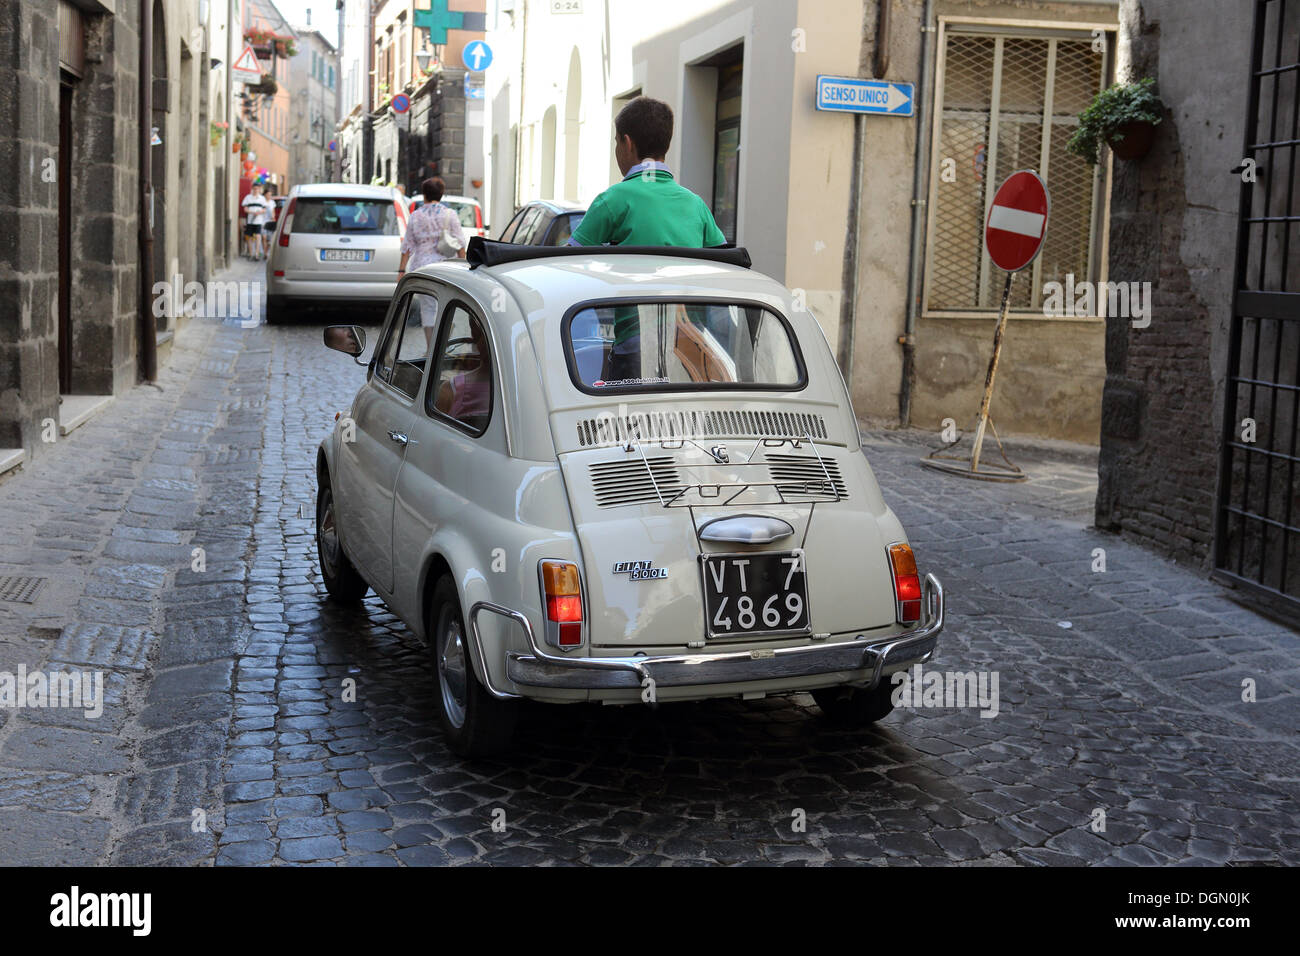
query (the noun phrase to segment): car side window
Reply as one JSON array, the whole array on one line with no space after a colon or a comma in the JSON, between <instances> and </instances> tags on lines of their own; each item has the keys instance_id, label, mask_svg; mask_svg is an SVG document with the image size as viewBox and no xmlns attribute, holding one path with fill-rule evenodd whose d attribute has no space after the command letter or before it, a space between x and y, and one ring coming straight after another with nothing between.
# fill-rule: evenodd
<instances>
[{"instance_id":1,"label":"car side window","mask_svg":"<svg viewBox=\"0 0 1300 956\"><path fill-rule=\"evenodd\" d=\"M542 209L536 221L532 224L525 237L516 241L526 244L543 244L548 231L555 217L548 210Z\"/></svg>"},{"instance_id":2,"label":"car side window","mask_svg":"<svg viewBox=\"0 0 1300 956\"><path fill-rule=\"evenodd\" d=\"M438 300L426 293L413 293L407 297L406 310L402 318L402 325L394 329L389 345L393 348L393 360L388 381L390 385L408 398L415 398L420 391L420 382L424 376L425 356L429 354L429 347L438 318Z\"/></svg>"},{"instance_id":3,"label":"car side window","mask_svg":"<svg viewBox=\"0 0 1300 956\"><path fill-rule=\"evenodd\" d=\"M400 342L407 311L409 307L409 295L397 306L388 335L382 341L381 345L374 358L373 363L375 377L386 383L390 381L394 362Z\"/></svg>"},{"instance_id":4,"label":"car side window","mask_svg":"<svg viewBox=\"0 0 1300 956\"><path fill-rule=\"evenodd\" d=\"M557 216L547 238L547 245L554 246L563 246L571 238L573 230L581 220L581 215L562 215Z\"/></svg>"},{"instance_id":5,"label":"car side window","mask_svg":"<svg viewBox=\"0 0 1300 956\"><path fill-rule=\"evenodd\" d=\"M511 242L521 223L528 209L521 209L509 223L498 241Z\"/></svg>"},{"instance_id":6,"label":"car side window","mask_svg":"<svg viewBox=\"0 0 1300 956\"><path fill-rule=\"evenodd\" d=\"M543 215L543 209L539 206L534 206L528 212L511 242L522 244L531 244L538 225Z\"/></svg>"},{"instance_id":7,"label":"car side window","mask_svg":"<svg viewBox=\"0 0 1300 956\"><path fill-rule=\"evenodd\" d=\"M452 303L443 318L434 352L435 366L426 397L426 409L432 415L449 419L475 436L483 435L490 421L492 406L492 366L487 334L480 320L464 304Z\"/></svg>"}]
</instances>

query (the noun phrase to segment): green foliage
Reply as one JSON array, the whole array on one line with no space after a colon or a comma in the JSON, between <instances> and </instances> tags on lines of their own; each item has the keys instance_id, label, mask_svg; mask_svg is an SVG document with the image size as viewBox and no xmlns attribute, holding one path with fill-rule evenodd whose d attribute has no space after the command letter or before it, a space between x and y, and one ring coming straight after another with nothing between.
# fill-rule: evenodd
<instances>
[{"instance_id":1,"label":"green foliage","mask_svg":"<svg viewBox=\"0 0 1300 956\"><path fill-rule=\"evenodd\" d=\"M1092 165L1097 164L1100 145L1118 143L1125 137L1120 128L1132 122L1148 122L1155 126L1163 120L1164 105L1153 90L1155 79L1148 77L1136 83L1118 84L1099 92L1088 107L1079 115L1079 126L1067 144L1067 150Z\"/></svg>"}]
</instances>

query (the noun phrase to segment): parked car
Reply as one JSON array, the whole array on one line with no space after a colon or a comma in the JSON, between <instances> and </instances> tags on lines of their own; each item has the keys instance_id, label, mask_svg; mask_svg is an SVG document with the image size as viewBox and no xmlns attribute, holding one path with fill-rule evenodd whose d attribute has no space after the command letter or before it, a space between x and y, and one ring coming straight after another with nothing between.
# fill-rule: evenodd
<instances>
[{"instance_id":1,"label":"parked car","mask_svg":"<svg viewBox=\"0 0 1300 956\"><path fill-rule=\"evenodd\" d=\"M519 209L499 237L500 241L526 245L563 246L578 227L586 211L586 207L577 203L561 200L536 200L526 204Z\"/></svg>"},{"instance_id":2,"label":"parked car","mask_svg":"<svg viewBox=\"0 0 1300 956\"><path fill-rule=\"evenodd\" d=\"M482 208L478 201L471 197L448 195L444 195L442 202L455 210L468 239L477 236L487 237L487 228L484 223ZM411 213L425 203L422 195L417 195L409 201Z\"/></svg>"},{"instance_id":3,"label":"parked car","mask_svg":"<svg viewBox=\"0 0 1300 956\"><path fill-rule=\"evenodd\" d=\"M396 188L334 183L295 186L290 191L287 204L276 225L266 272L267 288L266 321L273 324L287 318L294 306L310 303L333 304L385 304L391 299L397 283L401 243L408 215L401 193Z\"/></svg>"},{"instance_id":4,"label":"parked car","mask_svg":"<svg viewBox=\"0 0 1300 956\"><path fill-rule=\"evenodd\" d=\"M750 270L744 249L538 248L471 240L466 260L430 264L403 277L367 366L366 380L317 453L317 545L322 577L331 598L355 603L370 589L433 650L441 724L451 749L470 756L506 748L520 700L630 704L810 691L829 716L858 724L879 720L892 709L890 675L932 657L944 617L943 589L933 574L920 577L902 525L884 501L862 450L848 392L818 322L778 282ZM359 326L327 327L324 342L361 360L367 337Z\"/></svg>"}]
</instances>

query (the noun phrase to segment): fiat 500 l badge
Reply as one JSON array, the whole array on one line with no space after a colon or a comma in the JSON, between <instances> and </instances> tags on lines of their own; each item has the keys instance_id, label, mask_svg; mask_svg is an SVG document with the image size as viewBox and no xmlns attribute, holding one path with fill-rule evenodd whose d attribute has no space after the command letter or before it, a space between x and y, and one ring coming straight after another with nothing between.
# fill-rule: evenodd
<instances>
[{"instance_id":1,"label":"fiat 500 l badge","mask_svg":"<svg viewBox=\"0 0 1300 956\"><path fill-rule=\"evenodd\" d=\"M618 562L613 565L613 574L628 573L630 581L635 581L659 579L664 579L668 577L668 569L664 567L654 567L652 561L645 560Z\"/></svg>"}]
</instances>

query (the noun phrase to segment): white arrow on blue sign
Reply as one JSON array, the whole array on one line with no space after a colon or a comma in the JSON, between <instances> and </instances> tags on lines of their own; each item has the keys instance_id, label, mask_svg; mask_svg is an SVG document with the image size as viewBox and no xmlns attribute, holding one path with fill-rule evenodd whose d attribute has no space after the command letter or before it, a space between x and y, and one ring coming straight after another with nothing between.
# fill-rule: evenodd
<instances>
[{"instance_id":1,"label":"white arrow on blue sign","mask_svg":"<svg viewBox=\"0 0 1300 956\"><path fill-rule=\"evenodd\" d=\"M816 108L820 110L841 111L870 114L882 114L909 117L913 115L914 97L914 85L910 83L897 83L889 81L819 75L817 79Z\"/></svg>"},{"instance_id":2,"label":"white arrow on blue sign","mask_svg":"<svg viewBox=\"0 0 1300 956\"><path fill-rule=\"evenodd\" d=\"M462 52L462 60L467 69L474 71L483 71L492 63L493 55L489 46L481 40L475 40L465 46Z\"/></svg>"}]
</instances>

